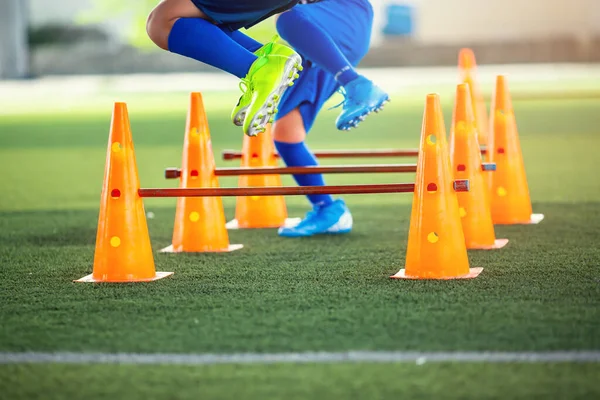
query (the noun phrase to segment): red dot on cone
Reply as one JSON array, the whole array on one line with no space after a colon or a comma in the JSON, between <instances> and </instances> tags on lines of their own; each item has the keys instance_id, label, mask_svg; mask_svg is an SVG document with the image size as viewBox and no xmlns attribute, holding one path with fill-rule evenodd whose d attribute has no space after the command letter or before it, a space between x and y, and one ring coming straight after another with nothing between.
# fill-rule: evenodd
<instances>
[{"instance_id":1,"label":"red dot on cone","mask_svg":"<svg viewBox=\"0 0 600 400\"><path fill-rule=\"evenodd\" d=\"M120 198L121 194L121 193L119 189L113 189L111 192L111 197L117 199L115 198Z\"/></svg>"},{"instance_id":2,"label":"red dot on cone","mask_svg":"<svg viewBox=\"0 0 600 400\"><path fill-rule=\"evenodd\" d=\"M504 148L498 148L497 151L498 154L504 154L505 152Z\"/></svg>"},{"instance_id":3,"label":"red dot on cone","mask_svg":"<svg viewBox=\"0 0 600 400\"><path fill-rule=\"evenodd\" d=\"M428 193L435 193L437 190L437 185L434 183L430 183L427 185L427 189Z\"/></svg>"},{"instance_id":4,"label":"red dot on cone","mask_svg":"<svg viewBox=\"0 0 600 400\"><path fill-rule=\"evenodd\" d=\"M464 164L460 164L458 165L457 166L457 171L464 171L466 170L466 166Z\"/></svg>"},{"instance_id":5,"label":"red dot on cone","mask_svg":"<svg viewBox=\"0 0 600 400\"><path fill-rule=\"evenodd\" d=\"M190 176L195 177L197 177L199 175L198 170L191 170L190 175Z\"/></svg>"}]
</instances>

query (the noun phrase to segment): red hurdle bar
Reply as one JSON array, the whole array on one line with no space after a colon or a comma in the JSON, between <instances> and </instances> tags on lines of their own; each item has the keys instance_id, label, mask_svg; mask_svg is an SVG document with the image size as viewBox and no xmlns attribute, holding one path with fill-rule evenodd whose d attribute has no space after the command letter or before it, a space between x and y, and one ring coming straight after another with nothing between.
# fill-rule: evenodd
<instances>
[{"instance_id":1,"label":"red hurdle bar","mask_svg":"<svg viewBox=\"0 0 600 400\"><path fill-rule=\"evenodd\" d=\"M405 193L414 192L415 183L400 183L398 184L380 184L358 185L321 186L266 187L220 188L142 188L138 190L139 196L145 198L186 197L227 197L250 196L269 196L292 195L329 194L372 194L395 193ZM453 183L454 190L458 192L470 191L469 180L455 180Z\"/></svg>"},{"instance_id":2,"label":"red hurdle bar","mask_svg":"<svg viewBox=\"0 0 600 400\"><path fill-rule=\"evenodd\" d=\"M418 156L418 149L374 149L370 150L318 150L313 153L318 158L370 158L393 157L414 157ZM233 150L224 150L222 153L223 160L230 160L241 159L243 153ZM487 151L485 147L481 147L482 154L486 154ZM276 157L280 156L276 153L274 153Z\"/></svg>"},{"instance_id":3,"label":"red hurdle bar","mask_svg":"<svg viewBox=\"0 0 600 400\"><path fill-rule=\"evenodd\" d=\"M416 172L417 164L381 164L377 165L349 165L327 166L286 167L261 167L253 168L249 167L231 168L215 168L215 176L265 175L296 175L319 174L361 173L401 173ZM165 173L165 179L178 179L181 175L181 170L177 168L166 168ZM189 172L194 174L194 171Z\"/></svg>"},{"instance_id":4,"label":"red hurdle bar","mask_svg":"<svg viewBox=\"0 0 600 400\"><path fill-rule=\"evenodd\" d=\"M292 195L327 194L365 194L388 193L406 193L414 191L414 183L402 183L400 184L347 185L339 186L309 186L275 187L212 188L177 188L165 189L143 188L138 190L140 197L153 197L157 198L166 197L226 197L249 196L269 196Z\"/></svg>"}]
</instances>

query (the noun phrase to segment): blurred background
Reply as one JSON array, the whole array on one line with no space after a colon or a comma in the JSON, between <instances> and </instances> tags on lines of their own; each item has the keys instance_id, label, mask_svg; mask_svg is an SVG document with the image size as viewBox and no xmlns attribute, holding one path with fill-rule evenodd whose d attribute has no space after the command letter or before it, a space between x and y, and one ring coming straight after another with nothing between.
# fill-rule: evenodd
<instances>
[{"instance_id":1,"label":"blurred background","mask_svg":"<svg viewBox=\"0 0 600 400\"><path fill-rule=\"evenodd\" d=\"M470 47L476 52L479 64L528 63L587 63L600 61L600 0L451 0L371 0L376 12L371 51L360 67L434 66L455 65L457 50L462 47ZM145 19L158 0L0 0L0 80L64 74L113 74L205 71L211 68L188 59L160 51L151 44L145 33ZM269 39L274 32L274 21L269 20L247 32L260 40Z\"/></svg>"}]
</instances>

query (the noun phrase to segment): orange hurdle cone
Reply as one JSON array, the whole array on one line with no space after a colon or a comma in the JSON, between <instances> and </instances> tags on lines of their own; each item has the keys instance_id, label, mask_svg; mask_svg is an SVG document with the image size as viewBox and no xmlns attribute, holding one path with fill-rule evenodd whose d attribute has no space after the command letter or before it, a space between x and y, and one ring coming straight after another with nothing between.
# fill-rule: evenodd
<instances>
[{"instance_id":1,"label":"orange hurdle cone","mask_svg":"<svg viewBox=\"0 0 600 400\"><path fill-rule=\"evenodd\" d=\"M458 84L457 89L450 138L450 156L455 179L469 180L469 191L457 193L459 209L467 249L498 249L503 247L508 243L508 239L496 239L494 229L489 202L489 194L488 185L484 174L490 174L495 168L495 164L483 163L472 108L468 84Z\"/></svg>"},{"instance_id":2,"label":"orange hurdle cone","mask_svg":"<svg viewBox=\"0 0 600 400\"><path fill-rule=\"evenodd\" d=\"M544 214L533 214L528 185L512 102L505 76L497 76L495 91L492 107L492 119L493 135L488 151L489 162L496 162L497 170L491 179L491 211L494 224L537 224L543 220Z\"/></svg>"},{"instance_id":3,"label":"orange hurdle cone","mask_svg":"<svg viewBox=\"0 0 600 400\"><path fill-rule=\"evenodd\" d=\"M74 282L133 282L154 281L173 274L173 272L156 272L143 203L143 199L138 195L139 179L126 103L115 103L112 117L101 199L93 267L93 273Z\"/></svg>"},{"instance_id":4,"label":"orange hurdle cone","mask_svg":"<svg viewBox=\"0 0 600 400\"><path fill-rule=\"evenodd\" d=\"M403 279L460 279L473 278L481 274L482 268L469 268L469 264L463 231L459 214L458 201L455 191L468 190L469 183L464 181L454 181L452 176L445 129L439 96L431 93L426 100L426 106L424 114L412 207L405 267L390 278Z\"/></svg>"},{"instance_id":5,"label":"orange hurdle cone","mask_svg":"<svg viewBox=\"0 0 600 400\"><path fill-rule=\"evenodd\" d=\"M300 218L287 218L288 215L284 196L243 196L236 199L236 207L235 218L227 223L227 229L272 228L295 225L300 222ZM253 168L260 167L277 167L277 162L270 124L268 124L265 132L254 137L244 136L243 142L241 166ZM238 181L238 187L282 187L281 175L253 175L247 176L241 175Z\"/></svg>"},{"instance_id":6,"label":"orange hurdle cone","mask_svg":"<svg viewBox=\"0 0 600 400\"><path fill-rule=\"evenodd\" d=\"M227 231L225 227L225 219L222 199L218 197L179 197L177 203L172 245L160 251L165 252L227 252L241 249L243 245L230 245ZM219 187L218 178L214 175L215 163L208 124L204 109L201 93L191 93L185 133L180 180L179 188L214 188Z\"/></svg>"},{"instance_id":7,"label":"orange hurdle cone","mask_svg":"<svg viewBox=\"0 0 600 400\"><path fill-rule=\"evenodd\" d=\"M489 140L489 123L488 116L484 99L477 81L477 66L474 52L470 49L464 48L460 50L458 64L459 69L460 83L467 83L470 91L471 101L473 113L476 122L476 126L478 133L478 138L480 145L487 145Z\"/></svg>"}]
</instances>

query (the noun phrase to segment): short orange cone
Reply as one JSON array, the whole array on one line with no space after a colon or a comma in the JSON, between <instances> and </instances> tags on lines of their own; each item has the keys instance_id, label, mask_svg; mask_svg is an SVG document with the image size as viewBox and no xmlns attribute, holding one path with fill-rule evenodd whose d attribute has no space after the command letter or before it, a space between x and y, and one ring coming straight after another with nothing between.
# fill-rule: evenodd
<instances>
[{"instance_id":1,"label":"short orange cone","mask_svg":"<svg viewBox=\"0 0 600 400\"><path fill-rule=\"evenodd\" d=\"M102 192L94 258L93 273L74 282L140 282L157 280L173 274L172 272L156 272L143 203L143 199L138 195L139 179L126 103L115 103L112 117Z\"/></svg>"},{"instance_id":2,"label":"short orange cone","mask_svg":"<svg viewBox=\"0 0 600 400\"><path fill-rule=\"evenodd\" d=\"M477 66L474 52L468 48L464 48L460 50L458 64L459 69L460 83L467 83L469 87L474 116L476 123L476 127L478 131L478 138L480 145L487 145L489 140L489 123L488 116L484 99L477 81Z\"/></svg>"},{"instance_id":3,"label":"short orange cone","mask_svg":"<svg viewBox=\"0 0 600 400\"><path fill-rule=\"evenodd\" d=\"M457 193L459 209L467 249L495 249L502 248L508 243L508 239L496 239L489 204L489 192L485 174L494 173L487 170L495 169L495 164L483 164L477 134L476 126L472 111L470 92L467 84L458 84L457 89L450 138L450 156L455 179L469 181L469 191Z\"/></svg>"},{"instance_id":4,"label":"short orange cone","mask_svg":"<svg viewBox=\"0 0 600 400\"><path fill-rule=\"evenodd\" d=\"M494 224L537 224L543 220L544 214L533 214L528 185L512 102L505 76L497 76L495 91L492 106L492 120L493 134L489 145L488 158L490 162L496 163L497 170L491 179L491 211Z\"/></svg>"},{"instance_id":5,"label":"short orange cone","mask_svg":"<svg viewBox=\"0 0 600 400\"><path fill-rule=\"evenodd\" d=\"M297 224L300 220L296 218L289 219L284 196L243 196L236 199L236 206L235 219L227 223L227 229L272 228L278 228L284 225L288 226ZM250 168L263 167L276 167L277 162L270 123L265 132L254 137L244 136L243 142L241 166ZM278 187L282 186L281 176L277 175L255 175L245 176L239 176L238 187Z\"/></svg>"},{"instance_id":6,"label":"short orange cone","mask_svg":"<svg viewBox=\"0 0 600 400\"><path fill-rule=\"evenodd\" d=\"M225 219L222 199L218 197L182 197L177 199L177 204L172 244L161 252L226 252L241 249L243 245L230 245L227 231L225 227ZM204 109L201 93L191 93L185 133L180 180L179 188L202 188L219 187L218 180L214 173L215 163L208 124Z\"/></svg>"},{"instance_id":7,"label":"short orange cone","mask_svg":"<svg viewBox=\"0 0 600 400\"><path fill-rule=\"evenodd\" d=\"M468 190L468 182L453 181L442 111L439 96L435 94L428 94L425 107L412 208L405 268L390 278L405 279L460 279L473 278L481 274L482 268L469 268L469 264L456 193L460 190Z\"/></svg>"}]
</instances>

